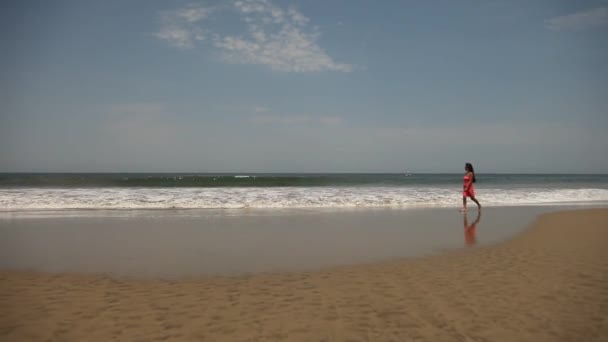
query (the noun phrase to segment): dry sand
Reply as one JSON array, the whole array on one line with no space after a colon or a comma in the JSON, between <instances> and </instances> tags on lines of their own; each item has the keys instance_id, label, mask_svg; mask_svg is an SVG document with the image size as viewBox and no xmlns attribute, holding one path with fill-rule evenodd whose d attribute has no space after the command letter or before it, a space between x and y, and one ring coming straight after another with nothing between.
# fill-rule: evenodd
<instances>
[{"instance_id":1,"label":"dry sand","mask_svg":"<svg viewBox=\"0 0 608 342\"><path fill-rule=\"evenodd\" d=\"M174 281L120 280L97 276L9 272L0 273L0 341L143 341L166 340L189 341L608 341L608 208L546 214L541 216L529 230L510 241L494 246L456 252L444 255L372 265L342 267L322 272L207 278Z\"/></svg>"}]
</instances>

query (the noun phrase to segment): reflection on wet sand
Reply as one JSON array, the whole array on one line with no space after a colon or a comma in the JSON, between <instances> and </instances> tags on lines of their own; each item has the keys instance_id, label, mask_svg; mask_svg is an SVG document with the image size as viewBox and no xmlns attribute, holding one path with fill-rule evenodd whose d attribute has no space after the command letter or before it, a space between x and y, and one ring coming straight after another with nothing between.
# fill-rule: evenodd
<instances>
[{"instance_id":1,"label":"reflection on wet sand","mask_svg":"<svg viewBox=\"0 0 608 342\"><path fill-rule=\"evenodd\" d=\"M481 217L481 213L482 212L478 211L477 216L474 222L469 225L468 218L468 214L466 211L463 215L464 225L465 243L467 246L471 246L475 245L476 241L476 229Z\"/></svg>"}]
</instances>

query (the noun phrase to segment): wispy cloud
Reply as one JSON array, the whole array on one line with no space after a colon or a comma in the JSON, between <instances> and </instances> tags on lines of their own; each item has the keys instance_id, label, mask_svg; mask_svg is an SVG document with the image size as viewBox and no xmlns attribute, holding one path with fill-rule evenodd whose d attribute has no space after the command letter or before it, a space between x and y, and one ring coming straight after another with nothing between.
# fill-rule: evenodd
<instances>
[{"instance_id":1,"label":"wispy cloud","mask_svg":"<svg viewBox=\"0 0 608 342\"><path fill-rule=\"evenodd\" d=\"M250 122L258 124L296 124L307 123L311 121L311 117L301 116L287 116L273 115L267 114L269 115L258 115L251 117Z\"/></svg>"},{"instance_id":2,"label":"wispy cloud","mask_svg":"<svg viewBox=\"0 0 608 342\"><path fill-rule=\"evenodd\" d=\"M262 106L255 106L253 109L254 112L259 113L264 113L269 111L270 109L266 107Z\"/></svg>"},{"instance_id":3,"label":"wispy cloud","mask_svg":"<svg viewBox=\"0 0 608 342\"><path fill-rule=\"evenodd\" d=\"M333 116L323 116L321 117L305 115L284 115L264 114L262 115L256 115L251 117L250 120L252 123L261 124L278 124L285 125L308 124L333 125L339 125L345 122L342 118Z\"/></svg>"},{"instance_id":4,"label":"wispy cloud","mask_svg":"<svg viewBox=\"0 0 608 342\"><path fill-rule=\"evenodd\" d=\"M556 17L546 20L546 28L556 31L571 30L579 30L608 25L608 8L604 7L600 7L594 9L578 12L571 14Z\"/></svg>"},{"instance_id":5,"label":"wispy cloud","mask_svg":"<svg viewBox=\"0 0 608 342\"><path fill-rule=\"evenodd\" d=\"M245 26L246 30L240 34L229 34L208 28L204 32L200 24L210 13L209 9L193 6L161 14L163 24L156 36L174 46L181 48L194 48L196 41L203 41L208 35L213 37L211 45L219 51L223 61L235 64L262 65L277 71L288 72L311 72L332 71L349 72L353 69L352 65L335 62L318 43L321 33L318 28L309 27L310 19L293 7L285 9L275 5L268 0L239 0L221 10L236 16Z\"/></svg>"},{"instance_id":6,"label":"wispy cloud","mask_svg":"<svg viewBox=\"0 0 608 342\"><path fill-rule=\"evenodd\" d=\"M165 11L161 13L161 29L154 35L158 38L177 48L187 49L195 47L195 42L205 40L205 35L203 30L196 24L209 16L211 10L197 5L191 5L187 7L172 11Z\"/></svg>"},{"instance_id":7,"label":"wispy cloud","mask_svg":"<svg viewBox=\"0 0 608 342\"><path fill-rule=\"evenodd\" d=\"M322 117L319 119L320 123L327 125L338 125L344 123L344 121L342 118L338 117L326 116L327 117Z\"/></svg>"},{"instance_id":8,"label":"wispy cloud","mask_svg":"<svg viewBox=\"0 0 608 342\"><path fill-rule=\"evenodd\" d=\"M558 145L563 142L578 139L584 135L584 129L572 124L552 123L530 123L524 124L498 123L472 123L452 125L439 124L430 126L392 127L365 127L366 135L372 140L399 146L417 146L423 143L426 147L443 148L450 146L480 145L493 146L523 146ZM461 132L466 130L476 133L475 141L461 139ZM517 135L517 139L512 138Z\"/></svg>"},{"instance_id":9,"label":"wispy cloud","mask_svg":"<svg viewBox=\"0 0 608 342\"><path fill-rule=\"evenodd\" d=\"M188 7L183 8L175 12L175 16L178 18L182 18L188 22L194 23L206 18L210 11L210 9L201 7L196 5L192 5Z\"/></svg>"}]
</instances>

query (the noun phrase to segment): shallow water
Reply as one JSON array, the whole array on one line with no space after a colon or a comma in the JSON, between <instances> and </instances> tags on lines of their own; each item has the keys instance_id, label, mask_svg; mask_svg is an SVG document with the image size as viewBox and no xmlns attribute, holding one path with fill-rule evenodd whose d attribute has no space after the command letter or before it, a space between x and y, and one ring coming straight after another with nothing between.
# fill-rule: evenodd
<instances>
[{"instance_id":1,"label":"shallow water","mask_svg":"<svg viewBox=\"0 0 608 342\"><path fill-rule=\"evenodd\" d=\"M330 267L374 262L442 253L448 250L486 245L507 239L524 230L538 214L575 207L528 206L524 207L485 207L479 219L477 209L472 209L466 216L454 209L360 209L338 210L302 209L276 210L166 210L50 211L0 213L0 269L52 272L102 273L117 276L170 278L222 274L230 275L266 272L312 271Z\"/></svg>"}]
</instances>

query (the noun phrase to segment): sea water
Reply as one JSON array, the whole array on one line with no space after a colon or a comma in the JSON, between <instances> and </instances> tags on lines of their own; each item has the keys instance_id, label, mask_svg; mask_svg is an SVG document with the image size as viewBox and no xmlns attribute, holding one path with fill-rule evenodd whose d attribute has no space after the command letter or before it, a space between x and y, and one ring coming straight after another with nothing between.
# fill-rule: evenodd
<instances>
[{"instance_id":1,"label":"sea water","mask_svg":"<svg viewBox=\"0 0 608 342\"><path fill-rule=\"evenodd\" d=\"M162 174L142 173L109 173L103 174L81 173L46 174L2 173L0 177L0 211L61 210L88 209L174 209L317 208L323 209L362 208L411 208L456 207L461 206L462 174L259 174L251 173L229 174L187 173ZM486 206L557 205L602 204L608 203L608 175L554 174L479 174L475 183L477 198Z\"/></svg>"}]
</instances>

